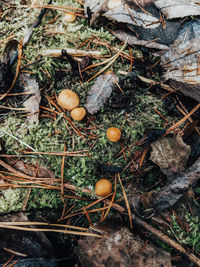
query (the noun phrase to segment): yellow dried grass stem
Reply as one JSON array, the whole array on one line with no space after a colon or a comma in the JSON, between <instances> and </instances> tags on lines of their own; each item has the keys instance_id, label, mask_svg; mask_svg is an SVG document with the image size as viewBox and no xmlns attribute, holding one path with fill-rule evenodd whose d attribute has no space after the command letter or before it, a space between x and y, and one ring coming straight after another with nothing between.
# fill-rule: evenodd
<instances>
[{"instance_id":1,"label":"yellow dried grass stem","mask_svg":"<svg viewBox=\"0 0 200 267\"><path fill-rule=\"evenodd\" d=\"M57 229L53 229L43 228L45 229L37 228L30 228L26 227L14 226L6 225L2 223L0 223L0 228L10 229L14 230L18 230L34 232L52 232L63 233L73 235L87 236L96 237L103 237L101 236L96 234L83 232L77 231L73 231Z\"/></svg>"},{"instance_id":2,"label":"yellow dried grass stem","mask_svg":"<svg viewBox=\"0 0 200 267\"><path fill-rule=\"evenodd\" d=\"M89 228L80 227L71 225L63 224L54 224L42 222L0 222L0 224L7 225L17 226L21 226L21 225L25 226L30 225L28 226L43 225L48 226L61 227L74 229L82 231L87 231L88 229Z\"/></svg>"}]
</instances>

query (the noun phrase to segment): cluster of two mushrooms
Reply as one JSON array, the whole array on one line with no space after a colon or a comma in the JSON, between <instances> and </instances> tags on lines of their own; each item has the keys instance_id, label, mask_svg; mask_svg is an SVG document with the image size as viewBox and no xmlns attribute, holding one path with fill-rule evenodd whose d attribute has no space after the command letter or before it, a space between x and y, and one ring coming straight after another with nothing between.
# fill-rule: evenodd
<instances>
[{"instance_id":1,"label":"cluster of two mushrooms","mask_svg":"<svg viewBox=\"0 0 200 267\"><path fill-rule=\"evenodd\" d=\"M58 98L57 100L59 105L64 109L68 111L71 111L71 116L75 121L79 121L83 120L86 114L86 112L85 108L81 107L79 107L79 97L76 93L71 90L65 89L66 90L62 90L58 96Z\"/></svg>"}]
</instances>

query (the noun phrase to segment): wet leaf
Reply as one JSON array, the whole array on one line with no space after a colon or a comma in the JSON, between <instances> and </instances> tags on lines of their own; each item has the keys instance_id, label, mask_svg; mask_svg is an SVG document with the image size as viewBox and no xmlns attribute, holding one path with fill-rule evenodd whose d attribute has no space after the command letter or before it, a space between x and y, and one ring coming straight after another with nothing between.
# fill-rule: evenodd
<instances>
[{"instance_id":1,"label":"wet leaf","mask_svg":"<svg viewBox=\"0 0 200 267\"><path fill-rule=\"evenodd\" d=\"M151 144L152 151L151 152L150 160L154 162L157 166L158 165L163 173L168 176L168 178L172 176L185 170L187 166L187 161L189 157L191 150L190 146L186 145L183 141L182 137L179 134L174 137L169 137L161 138Z\"/></svg>"},{"instance_id":2,"label":"wet leaf","mask_svg":"<svg viewBox=\"0 0 200 267\"><path fill-rule=\"evenodd\" d=\"M92 87L88 94L85 107L89 113L93 114L100 110L100 108L102 108L110 96L115 86L115 83L118 82L118 78L113 72L109 72L109 73L99 76Z\"/></svg>"}]
</instances>

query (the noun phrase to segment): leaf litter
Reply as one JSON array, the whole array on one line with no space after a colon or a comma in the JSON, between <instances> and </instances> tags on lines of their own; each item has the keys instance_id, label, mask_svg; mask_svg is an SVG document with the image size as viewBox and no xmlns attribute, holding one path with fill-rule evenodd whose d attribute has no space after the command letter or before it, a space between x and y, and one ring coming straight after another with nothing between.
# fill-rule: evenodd
<instances>
[{"instance_id":1,"label":"leaf litter","mask_svg":"<svg viewBox=\"0 0 200 267\"><path fill-rule=\"evenodd\" d=\"M87 97L85 106L87 110L90 114L94 114L98 112L104 105L111 95L113 90L118 82L118 78L117 75L112 72L108 72L108 73L101 75L97 78L94 84L89 92Z\"/></svg>"}]
</instances>

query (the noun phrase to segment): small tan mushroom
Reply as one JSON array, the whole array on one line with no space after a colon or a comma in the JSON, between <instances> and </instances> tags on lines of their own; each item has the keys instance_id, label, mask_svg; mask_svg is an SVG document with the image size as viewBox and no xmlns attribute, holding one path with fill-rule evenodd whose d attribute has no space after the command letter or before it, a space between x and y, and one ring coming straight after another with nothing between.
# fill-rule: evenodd
<instances>
[{"instance_id":1,"label":"small tan mushroom","mask_svg":"<svg viewBox=\"0 0 200 267\"><path fill-rule=\"evenodd\" d=\"M112 183L107 179L102 179L98 181L95 186L95 191L96 195L100 196L104 197L102 196L106 196L112 192Z\"/></svg>"},{"instance_id":2,"label":"small tan mushroom","mask_svg":"<svg viewBox=\"0 0 200 267\"><path fill-rule=\"evenodd\" d=\"M66 14L63 18L63 23L65 24L73 22L76 20L76 14L72 12L70 12L66 13Z\"/></svg>"},{"instance_id":3,"label":"small tan mushroom","mask_svg":"<svg viewBox=\"0 0 200 267\"><path fill-rule=\"evenodd\" d=\"M79 98L77 94L71 90L65 89L66 90L62 90L58 96L58 97L57 101L60 106L65 109L70 111L77 107L79 104Z\"/></svg>"},{"instance_id":4,"label":"small tan mushroom","mask_svg":"<svg viewBox=\"0 0 200 267\"><path fill-rule=\"evenodd\" d=\"M120 140L121 136L121 132L119 128L111 127L107 130L107 138L112 142L118 142Z\"/></svg>"},{"instance_id":5,"label":"small tan mushroom","mask_svg":"<svg viewBox=\"0 0 200 267\"><path fill-rule=\"evenodd\" d=\"M74 120L79 121L83 120L86 114L86 112L85 108L81 107L76 107L78 108L74 108L71 112L71 116Z\"/></svg>"}]
</instances>

